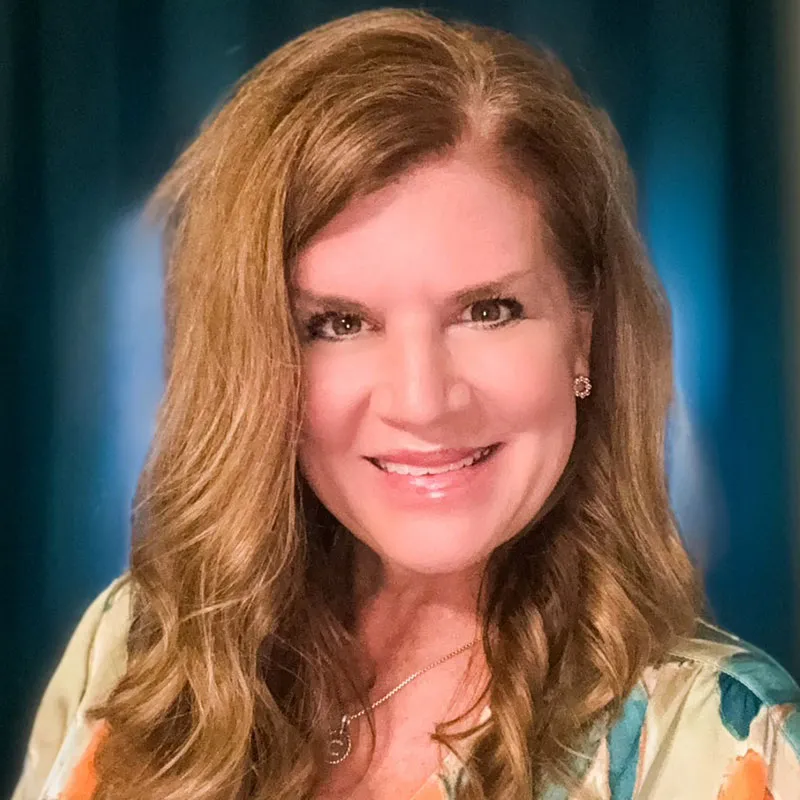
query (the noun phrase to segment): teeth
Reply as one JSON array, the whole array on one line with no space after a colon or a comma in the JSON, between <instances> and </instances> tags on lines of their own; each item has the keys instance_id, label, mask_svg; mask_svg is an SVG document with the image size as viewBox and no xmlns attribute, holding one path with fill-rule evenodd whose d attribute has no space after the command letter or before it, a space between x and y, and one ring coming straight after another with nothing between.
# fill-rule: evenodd
<instances>
[{"instance_id":1,"label":"teeth","mask_svg":"<svg viewBox=\"0 0 800 800\"><path fill-rule=\"evenodd\" d=\"M387 472L404 475L419 476L438 474L454 471L464 468L471 465L490 452L491 447L487 447L476 451L460 461L440 467L419 467L403 464L376 461L375 463L383 470Z\"/></svg>"}]
</instances>

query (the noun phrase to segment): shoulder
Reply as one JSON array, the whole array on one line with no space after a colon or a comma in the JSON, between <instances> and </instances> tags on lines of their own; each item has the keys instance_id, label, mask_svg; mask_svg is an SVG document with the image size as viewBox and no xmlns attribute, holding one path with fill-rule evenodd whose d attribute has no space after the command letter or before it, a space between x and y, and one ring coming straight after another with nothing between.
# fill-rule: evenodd
<instances>
[{"instance_id":1,"label":"shoulder","mask_svg":"<svg viewBox=\"0 0 800 800\"><path fill-rule=\"evenodd\" d=\"M129 576L123 575L98 595L85 612L74 631L41 699L29 741L23 772L12 800L32 800L41 796L57 778L57 773L64 773L69 770L72 760L82 752L91 737L91 724L86 718L86 711L104 699L122 675L126 667L127 643L131 609L131 589Z\"/></svg>"},{"instance_id":2,"label":"shoulder","mask_svg":"<svg viewBox=\"0 0 800 800\"><path fill-rule=\"evenodd\" d=\"M127 637L130 626L131 596L130 577L126 574L116 580L95 598L83 615L70 640L48 688L63 688L73 701L83 704L99 702L119 678L125 669L127 657Z\"/></svg>"},{"instance_id":3,"label":"shoulder","mask_svg":"<svg viewBox=\"0 0 800 800\"><path fill-rule=\"evenodd\" d=\"M73 667L69 672L74 676L80 675L88 682L95 680L115 666L124 666L127 637L130 626L131 600L131 581L127 573L114 581L95 598L85 612L70 639L59 667ZM93 688L87 684L83 688Z\"/></svg>"},{"instance_id":4,"label":"shoulder","mask_svg":"<svg viewBox=\"0 0 800 800\"><path fill-rule=\"evenodd\" d=\"M785 800L796 795L800 782L800 689L788 673L770 657L753 646L707 623L701 623L694 637L681 640L659 665L648 668L624 705L621 715L609 731L600 755L602 779L609 797L657 800L680 797L686 800Z\"/></svg>"},{"instance_id":5,"label":"shoulder","mask_svg":"<svg viewBox=\"0 0 800 800\"><path fill-rule=\"evenodd\" d=\"M735 739L743 740L750 736L752 727L760 716L766 718L774 728L775 732L785 738L795 751L800 753L800 689L792 677L772 658L754 646L706 622L702 622L695 637L682 640L671 651L667 662L654 672L654 689L662 682L667 690L671 682L680 681L681 670L689 672L691 678L686 689L712 705L718 713L720 723Z\"/></svg>"}]
</instances>

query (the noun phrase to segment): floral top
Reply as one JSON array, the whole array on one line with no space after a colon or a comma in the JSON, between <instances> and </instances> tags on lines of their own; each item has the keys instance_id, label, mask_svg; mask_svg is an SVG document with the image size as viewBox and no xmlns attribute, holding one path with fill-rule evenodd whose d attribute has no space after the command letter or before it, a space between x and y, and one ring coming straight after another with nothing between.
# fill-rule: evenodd
<instances>
[{"instance_id":1,"label":"floral top","mask_svg":"<svg viewBox=\"0 0 800 800\"><path fill-rule=\"evenodd\" d=\"M581 796L607 800L794 800L800 799L800 690L787 673L770 658L744 642L705 623L700 623L698 637L681 641L662 665L647 668L625 703L620 719L599 734L584 762ZM106 695L124 671L130 600L129 583L121 578L97 598L81 620L45 693L35 720L24 769L12 800L90 800L94 783L93 754L105 731L102 723L87 722L86 711ZM458 760L451 754L410 800L450 800L457 797L465 775ZM566 792L552 786L540 800L571 800Z\"/></svg>"}]
</instances>

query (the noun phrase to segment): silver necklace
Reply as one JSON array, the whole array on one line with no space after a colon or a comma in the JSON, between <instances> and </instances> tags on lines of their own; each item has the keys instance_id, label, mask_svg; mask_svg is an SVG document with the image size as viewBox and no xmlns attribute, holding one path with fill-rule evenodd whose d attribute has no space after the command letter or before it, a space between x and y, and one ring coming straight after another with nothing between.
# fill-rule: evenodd
<instances>
[{"instance_id":1,"label":"silver necklace","mask_svg":"<svg viewBox=\"0 0 800 800\"><path fill-rule=\"evenodd\" d=\"M350 723L383 704L418 677L469 649L476 643L477 639L466 644L438 659L424 668L417 671L405 679L386 694L370 705L369 709L363 709L353 714L344 714L338 728L331 729L329 735L326 762L330 765L336 765L342 762L349 756L352 746L352 742L349 730Z\"/></svg>"}]
</instances>

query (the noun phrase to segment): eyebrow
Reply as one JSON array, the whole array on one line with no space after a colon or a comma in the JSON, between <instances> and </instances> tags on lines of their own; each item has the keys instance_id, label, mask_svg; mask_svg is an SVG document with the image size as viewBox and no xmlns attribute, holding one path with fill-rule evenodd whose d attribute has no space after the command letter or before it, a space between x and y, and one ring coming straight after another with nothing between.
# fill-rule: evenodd
<instances>
[{"instance_id":1,"label":"eyebrow","mask_svg":"<svg viewBox=\"0 0 800 800\"><path fill-rule=\"evenodd\" d=\"M524 277L534 275L533 270L527 268L509 273L496 280L467 287L455 293L447 298L446 303L454 305L467 305L494 295L500 295L510 290L512 286ZM299 287L294 287L294 292L298 301L319 307L325 310L342 311L348 313L366 314L370 311L364 304L347 297L336 295L321 295Z\"/></svg>"}]
</instances>

